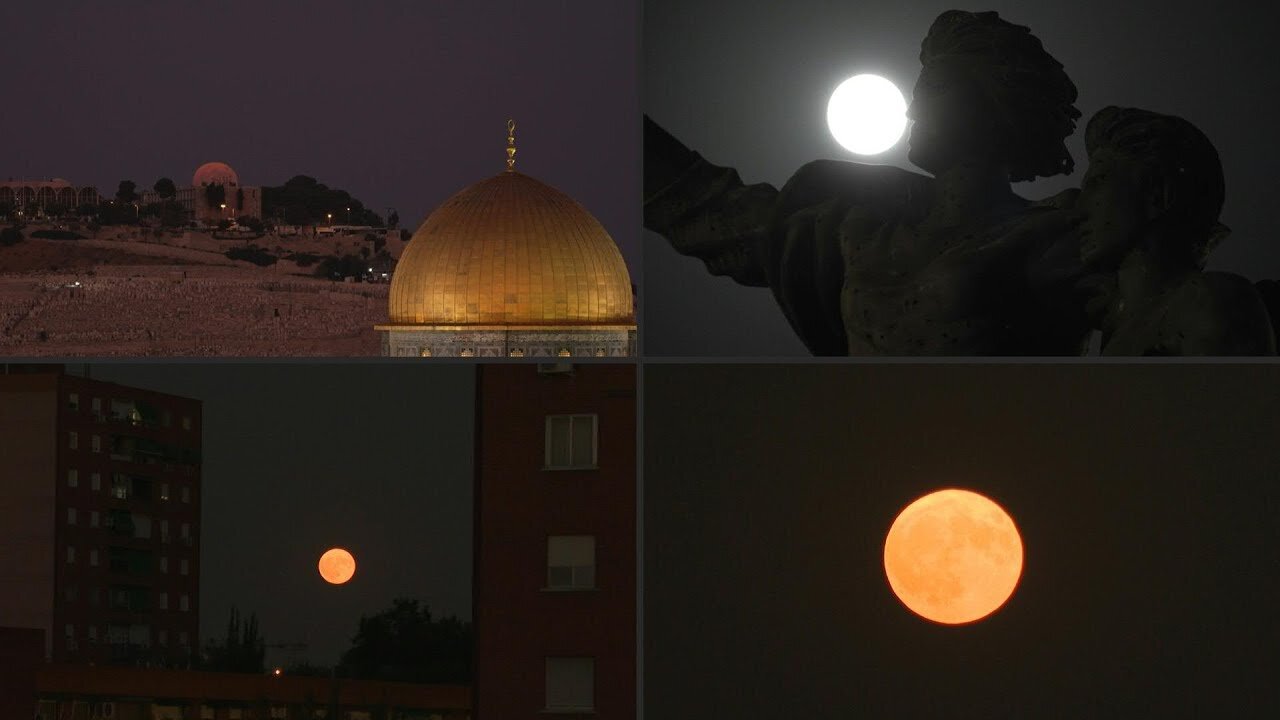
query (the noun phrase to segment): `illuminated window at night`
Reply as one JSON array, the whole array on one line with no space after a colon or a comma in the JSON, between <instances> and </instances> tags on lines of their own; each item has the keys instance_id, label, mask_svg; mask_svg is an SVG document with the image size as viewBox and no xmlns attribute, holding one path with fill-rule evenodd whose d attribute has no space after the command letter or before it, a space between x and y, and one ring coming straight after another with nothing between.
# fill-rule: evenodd
<instances>
[{"instance_id":1,"label":"illuminated window at night","mask_svg":"<svg viewBox=\"0 0 1280 720\"><path fill-rule=\"evenodd\" d=\"M101 473L95 472L91 474L91 489L96 492L101 490Z\"/></svg>"},{"instance_id":2,"label":"illuminated window at night","mask_svg":"<svg viewBox=\"0 0 1280 720\"><path fill-rule=\"evenodd\" d=\"M546 677L546 688L545 709L549 711L594 711L594 658L584 657L547 657L545 669Z\"/></svg>"},{"instance_id":3,"label":"illuminated window at night","mask_svg":"<svg viewBox=\"0 0 1280 720\"><path fill-rule=\"evenodd\" d=\"M552 415L546 417L545 469L572 469L595 468L597 460L597 416L593 414L580 414L576 415Z\"/></svg>"},{"instance_id":4,"label":"illuminated window at night","mask_svg":"<svg viewBox=\"0 0 1280 720\"><path fill-rule=\"evenodd\" d=\"M168 560L167 556L161 556L159 560L160 573L168 573Z\"/></svg>"},{"instance_id":5,"label":"illuminated window at night","mask_svg":"<svg viewBox=\"0 0 1280 720\"><path fill-rule=\"evenodd\" d=\"M168 501L170 498L169 491L169 487L168 483L161 483L160 488L160 500L164 501Z\"/></svg>"},{"instance_id":6,"label":"illuminated window at night","mask_svg":"<svg viewBox=\"0 0 1280 720\"><path fill-rule=\"evenodd\" d=\"M72 546L68 546L66 549L66 562L69 564L73 564L75 561L75 548Z\"/></svg>"},{"instance_id":7,"label":"illuminated window at night","mask_svg":"<svg viewBox=\"0 0 1280 720\"><path fill-rule=\"evenodd\" d=\"M72 430L69 434L68 444L69 448L73 450L78 449L78 433Z\"/></svg>"},{"instance_id":8,"label":"illuminated window at night","mask_svg":"<svg viewBox=\"0 0 1280 720\"><path fill-rule=\"evenodd\" d=\"M69 507L67 510L67 525L76 525L77 521L77 512L75 508Z\"/></svg>"},{"instance_id":9,"label":"illuminated window at night","mask_svg":"<svg viewBox=\"0 0 1280 720\"><path fill-rule=\"evenodd\" d=\"M460 355L462 357L474 357L475 353L474 349L462 349Z\"/></svg>"},{"instance_id":10,"label":"illuminated window at night","mask_svg":"<svg viewBox=\"0 0 1280 720\"><path fill-rule=\"evenodd\" d=\"M183 430L190 430L192 426L192 421L190 416L183 416L181 421Z\"/></svg>"},{"instance_id":11,"label":"illuminated window at night","mask_svg":"<svg viewBox=\"0 0 1280 720\"><path fill-rule=\"evenodd\" d=\"M78 471L75 469L69 469L67 477L67 486L73 488L78 486Z\"/></svg>"},{"instance_id":12,"label":"illuminated window at night","mask_svg":"<svg viewBox=\"0 0 1280 720\"><path fill-rule=\"evenodd\" d=\"M189 611L189 600L188 595L184 594L180 596L179 609L180 611L185 612Z\"/></svg>"},{"instance_id":13,"label":"illuminated window at night","mask_svg":"<svg viewBox=\"0 0 1280 720\"><path fill-rule=\"evenodd\" d=\"M78 411L79 407L79 399L77 393L70 393L68 396L68 409L75 411Z\"/></svg>"},{"instance_id":14,"label":"illuminated window at night","mask_svg":"<svg viewBox=\"0 0 1280 720\"><path fill-rule=\"evenodd\" d=\"M168 610L168 596L167 592L160 592L158 599L158 605L159 609L164 610Z\"/></svg>"},{"instance_id":15,"label":"illuminated window at night","mask_svg":"<svg viewBox=\"0 0 1280 720\"><path fill-rule=\"evenodd\" d=\"M184 485L181 489L181 501L184 503L190 503L191 496L189 487Z\"/></svg>"},{"instance_id":16,"label":"illuminated window at night","mask_svg":"<svg viewBox=\"0 0 1280 720\"><path fill-rule=\"evenodd\" d=\"M547 544L547 588L552 589L593 589L595 585L595 537L587 535L549 536Z\"/></svg>"}]
</instances>

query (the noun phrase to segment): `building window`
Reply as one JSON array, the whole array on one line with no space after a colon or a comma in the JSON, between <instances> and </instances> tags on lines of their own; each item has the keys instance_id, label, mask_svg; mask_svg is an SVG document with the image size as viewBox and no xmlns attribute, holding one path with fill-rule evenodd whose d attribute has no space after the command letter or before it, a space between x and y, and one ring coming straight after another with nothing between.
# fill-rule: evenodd
<instances>
[{"instance_id":1,"label":"building window","mask_svg":"<svg viewBox=\"0 0 1280 720\"><path fill-rule=\"evenodd\" d=\"M101 490L101 473L95 472L91 474L91 489L96 492Z\"/></svg>"},{"instance_id":2,"label":"building window","mask_svg":"<svg viewBox=\"0 0 1280 720\"><path fill-rule=\"evenodd\" d=\"M201 720L214 720L215 716L215 710L212 706L206 705L201 705L200 714Z\"/></svg>"},{"instance_id":3,"label":"building window","mask_svg":"<svg viewBox=\"0 0 1280 720\"><path fill-rule=\"evenodd\" d=\"M181 631L179 634L179 645L182 647L186 647L189 643L189 636L187 631Z\"/></svg>"},{"instance_id":4,"label":"building window","mask_svg":"<svg viewBox=\"0 0 1280 720\"><path fill-rule=\"evenodd\" d=\"M184 522L181 526L180 531L180 537L184 540L189 540L191 535L190 534L190 525Z\"/></svg>"},{"instance_id":5,"label":"building window","mask_svg":"<svg viewBox=\"0 0 1280 720\"><path fill-rule=\"evenodd\" d=\"M75 561L75 550L74 546L68 546L66 549L66 562L69 564L73 564Z\"/></svg>"},{"instance_id":6,"label":"building window","mask_svg":"<svg viewBox=\"0 0 1280 720\"><path fill-rule=\"evenodd\" d=\"M99 557L97 549L91 549L89 552L89 562L90 566L97 566L99 562Z\"/></svg>"},{"instance_id":7,"label":"building window","mask_svg":"<svg viewBox=\"0 0 1280 720\"><path fill-rule=\"evenodd\" d=\"M90 511L90 518L89 523L91 528L95 528L99 527L99 515L98 511Z\"/></svg>"},{"instance_id":8,"label":"building window","mask_svg":"<svg viewBox=\"0 0 1280 720\"><path fill-rule=\"evenodd\" d=\"M77 393L70 393L68 396L68 403L67 408L73 411L78 411L79 407L79 399Z\"/></svg>"},{"instance_id":9,"label":"building window","mask_svg":"<svg viewBox=\"0 0 1280 720\"><path fill-rule=\"evenodd\" d=\"M597 459L596 444L597 415L592 414L580 414L576 415L552 415L546 417L545 468L551 469L595 468Z\"/></svg>"},{"instance_id":10,"label":"building window","mask_svg":"<svg viewBox=\"0 0 1280 720\"><path fill-rule=\"evenodd\" d=\"M189 600L188 595L184 594L180 596L179 610L183 612L189 611Z\"/></svg>"},{"instance_id":11,"label":"building window","mask_svg":"<svg viewBox=\"0 0 1280 720\"><path fill-rule=\"evenodd\" d=\"M96 416L101 416L101 398L95 398L97 397L91 399L91 409L92 413Z\"/></svg>"},{"instance_id":12,"label":"building window","mask_svg":"<svg viewBox=\"0 0 1280 720\"><path fill-rule=\"evenodd\" d=\"M181 489L181 501L184 503L190 503L191 494L190 493L190 488L184 484Z\"/></svg>"},{"instance_id":13,"label":"building window","mask_svg":"<svg viewBox=\"0 0 1280 720\"><path fill-rule=\"evenodd\" d=\"M168 565L167 556L161 556L159 561L159 565L161 573L168 573Z\"/></svg>"},{"instance_id":14,"label":"building window","mask_svg":"<svg viewBox=\"0 0 1280 720\"><path fill-rule=\"evenodd\" d=\"M185 558L180 560L180 574L185 576L189 574L189 560Z\"/></svg>"},{"instance_id":15,"label":"building window","mask_svg":"<svg viewBox=\"0 0 1280 720\"><path fill-rule=\"evenodd\" d=\"M67 486L73 488L78 487L78 471L75 469L69 469L67 476Z\"/></svg>"},{"instance_id":16,"label":"building window","mask_svg":"<svg viewBox=\"0 0 1280 720\"><path fill-rule=\"evenodd\" d=\"M157 644L163 646L167 646L168 642L167 631L163 629L157 630Z\"/></svg>"},{"instance_id":17,"label":"building window","mask_svg":"<svg viewBox=\"0 0 1280 720\"><path fill-rule=\"evenodd\" d=\"M91 446L92 452L97 453L101 451L101 439L99 435L95 434L91 436Z\"/></svg>"},{"instance_id":18,"label":"building window","mask_svg":"<svg viewBox=\"0 0 1280 720\"><path fill-rule=\"evenodd\" d=\"M578 712L594 710L594 658L570 657L547 657L546 662L545 709L549 711L567 711Z\"/></svg>"},{"instance_id":19,"label":"building window","mask_svg":"<svg viewBox=\"0 0 1280 720\"><path fill-rule=\"evenodd\" d=\"M88 639L91 645L97 642L97 626L91 625L88 628Z\"/></svg>"},{"instance_id":20,"label":"building window","mask_svg":"<svg viewBox=\"0 0 1280 720\"><path fill-rule=\"evenodd\" d=\"M168 410L164 410L162 413L162 427L168 428L172 426L172 413Z\"/></svg>"},{"instance_id":21,"label":"building window","mask_svg":"<svg viewBox=\"0 0 1280 720\"><path fill-rule=\"evenodd\" d=\"M161 483L160 488L160 499L163 501L168 501L170 498L169 491L169 487L168 483Z\"/></svg>"},{"instance_id":22,"label":"building window","mask_svg":"<svg viewBox=\"0 0 1280 720\"><path fill-rule=\"evenodd\" d=\"M190 416L183 416L181 422L183 430L191 430L192 424L192 420Z\"/></svg>"},{"instance_id":23,"label":"building window","mask_svg":"<svg viewBox=\"0 0 1280 720\"><path fill-rule=\"evenodd\" d=\"M67 525L76 525L77 519L77 513L76 508L71 507L67 508Z\"/></svg>"},{"instance_id":24,"label":"building window","mask_svg":"<svg viewBox=\"0 0 1280 720\"><path fill-rule=\"evenodd\" d=\"M242 708L228 708L228 720L242 720Z\"/></svg>"},{"instance_id":25,"label":"building window","mask_svg":"<svg viewBox=\"0 0 1280 720\"><path fill-rule=\"evenodd\" d=\"M574 536L549 536L547 543L547 587L551 589L593 589L595 585L595 537L587 535Z\"/></svg>"},{"instance_id":26,"label":"building window","mask_svg":"<svg viewBox=\"0 0 1280 720\"><path fill-rule=\"evenodd\" d=\"M78 433L74 431L70 431L69 434L68 444L69 448L73 450L78 449Z\"/></svg>"},{"instance_id":27,"label":"building window","mask_svg":"<svg viewBox=\"0 0 1280 720\"><path fill-rule=\"evenodd\" d=\"M73 624L65 624L65 636L68 641L73 640L75 636Z\"/></svg>"},{"instance_id":28,"label":"building window","mask_svg":"<svg viewBox=\"0 0 1280 720\"><path fill-rule=\"evenodd\" d=\"M74 585L68 585L65 589L64 593L64 597L66 601L71 602L75 601L77 597L77 587Z\"/></svg>"},{"instance_id":29,"label":"building window","mask_svg":"<svg viewBox=\"0 0 1280 720\"><path fill-rule=\"evenodd\" d=\"M112 481L111 496L117 499L126 500L129 498L130 483L128 477L120 474L113 474Z\"/></svg>"},{"instance_id":30,"label":"building window","mask_svg":"<svg viewBox=\"0 0 1280 720\"><path fill-rule=\"evenodd\" d=\"M164 610L168 610L168 597L167 592L160 592L158 599L158 605L159 609Z\"/></svg>"}]
</instances>

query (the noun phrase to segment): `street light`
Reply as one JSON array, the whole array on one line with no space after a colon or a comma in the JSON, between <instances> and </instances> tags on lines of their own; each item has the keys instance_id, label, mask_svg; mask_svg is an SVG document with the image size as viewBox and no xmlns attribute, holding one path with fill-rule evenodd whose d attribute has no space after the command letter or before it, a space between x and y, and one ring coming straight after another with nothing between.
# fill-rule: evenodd
<instances>
[{"instance_id":1,"label":"street light","mask_svg":"<svg viewBox=\"0 0 1280 720\"><path fill-rule=\"evenodd\" d=\"M349 226L350 222L350 207L346 207L346 222Z\"/></svg>"}]
</instances>

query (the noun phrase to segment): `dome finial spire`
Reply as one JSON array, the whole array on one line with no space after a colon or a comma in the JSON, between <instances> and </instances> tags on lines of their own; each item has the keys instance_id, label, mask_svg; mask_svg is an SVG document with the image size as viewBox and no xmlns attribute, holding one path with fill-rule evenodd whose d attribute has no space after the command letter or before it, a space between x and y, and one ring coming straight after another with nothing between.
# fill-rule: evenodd
<instances>
[{"instance_id":1,"label":"dome finial spire","mask_svg":"<svg viewBox=\"0 0 1280 720\"><path fill-rule=\"evenodd\" d=\"M507 172L514 172L515 156L516 152L514 132L515 132L515 120L509 119L507 124L508 136L507 138L508 146L506 150L507 154Z\"/></svg>"}]
</instances>

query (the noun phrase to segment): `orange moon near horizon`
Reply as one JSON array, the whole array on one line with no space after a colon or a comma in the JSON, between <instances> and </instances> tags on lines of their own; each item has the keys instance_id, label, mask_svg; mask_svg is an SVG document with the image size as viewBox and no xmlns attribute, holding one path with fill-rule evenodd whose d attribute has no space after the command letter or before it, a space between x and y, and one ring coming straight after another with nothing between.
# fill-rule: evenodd
<instances>
[{"instance_id":1,"label":"orange moon near horizon","mask_svg":"<svg viewBox=\"0 0 1280 720\"><path fill-rule=\"evenodd\" d=\"M318 562L318 569L321 576L328 583L338 585L346 583L354 576L356 568L356 561L352 554L344 549L335 547L323 553Z\"/></svg>"},{"instance_id":2,"label":"orange moon near horizon","mask_svg":"<svg viewBox=\"0 0 1280 720\"><path fill-rule=\"evenodd\" d=\"M889 583L894 593L909 610L931 621L952 625L970 623L986 617L1001 607L1013 593L1021 576L1023 564L1023 547L1020 535L1011 517L999 504L981 494L961 489L944 489L926 495L914 501L901 511L890 528L885 541L884 564Z\"/></svg>"}]
</instances>

